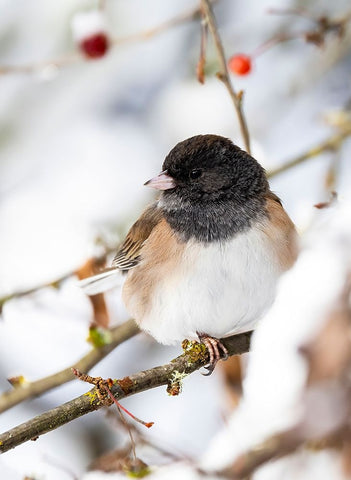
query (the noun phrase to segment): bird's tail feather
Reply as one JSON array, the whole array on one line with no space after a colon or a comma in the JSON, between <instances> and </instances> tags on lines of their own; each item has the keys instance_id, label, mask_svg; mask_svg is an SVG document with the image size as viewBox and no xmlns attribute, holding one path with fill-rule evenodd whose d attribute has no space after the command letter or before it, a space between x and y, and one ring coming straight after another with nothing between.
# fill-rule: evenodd
<instances>
[{"instance_id":1,"label":"bird's tail feather","mask_svg":"<svg viewBox=\"0 0 351 480\"><path fill-rule=\"evenodd\" d=\"M79 281L78 285L80 286L87 295L95 295L116 287L121 287L124 281L123 275L120 270L116 269L110 269L98 274Z\"/></svg>"}]
</instances>

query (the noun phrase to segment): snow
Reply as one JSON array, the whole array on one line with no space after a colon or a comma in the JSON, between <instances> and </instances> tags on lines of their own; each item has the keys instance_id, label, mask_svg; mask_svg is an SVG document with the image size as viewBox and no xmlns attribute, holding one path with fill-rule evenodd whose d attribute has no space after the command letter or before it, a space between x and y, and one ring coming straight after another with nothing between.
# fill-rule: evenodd
<instances>
[{"instance_id":1,"label":"snow","mask_svg":"<svg viewBox=\"0 0 351 480\"><path fill-rule=\"evenodd\" d=\"M274 304L257 328L253 337L250 359L244 385L244 396L239 408L233 413L228 429L224 429L209 447L203 458L202 466L206 469L214 470L223 468L233 462L238 455L275 434L295 425L303 415L305 407L303 398L308 372L307 366L300 349L314 339L321 330L327 318L327 314L337 302L343 289L351 263L351 204L347 202L326 212L326 218L317 224L307 236L312 241L307 241L293 268L284 275L280 282ZM328 418L322 411L316 413L315 419L318 424L318 435L323 436L337 424L339 417L335 415L334 423L328 424Z\"/></svg>"},{"instance_id":2,"label":"snow","mask_svg":"<svg viewBox=\"0 0 351 480\"><path fill-rule=\"evenodd\" d=\"M97 33L105 33L107 30L107 20L105 14L102 12L97 10L93 10L88 12L79 12L74 15L72 19L72 25L73 37L78 43L87 38Z\"/></svg>"}]
</instances>

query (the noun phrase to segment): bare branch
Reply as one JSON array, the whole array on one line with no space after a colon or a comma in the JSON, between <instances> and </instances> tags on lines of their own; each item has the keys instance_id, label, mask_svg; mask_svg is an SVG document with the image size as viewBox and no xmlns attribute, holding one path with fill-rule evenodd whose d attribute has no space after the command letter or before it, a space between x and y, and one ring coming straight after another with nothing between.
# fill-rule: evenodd
<instances>
[{"instance_id":1,"label":"bare branch","mask_svg":"<svg viewBox=\"0 0 351 480\"><path fill-rule=\"evenodd\" d=\"M291 168L303 163L308 160L328 151L334 151L338 149L342 144L351 134L351 127L349 127L344 129L333 135L324 141L310 149L293 159L287 162L272 170L268 171L267 176L270 178L278 175L290 169Z\"/></svg>"},{"instance_id":2,"label":"bare branch","mask_svg":"<svg viewBox=\"0 0 351 480\"><path fill-rule=\"evenodd\" d=\"M0 452L3 453L29 440L37 439L41 435L57 428L83 415L101 408L105 405L101 402L97 390L94 388L86 393L66 403L44 413L0 435ZM117 400L154 388L171 383L174 377L178 375L187 375L192 373L208 363L208 354L203 344L194 344L190 342L185 347L185 352L181 355L167 364L134 374L119 380L115 380L111 390ZM249 351L252 331L222 339L221 340L227 349L230 355L241 354Z\"/></svg>"},{"instance_id":3,"label":"bare branch","mask_svg":"<svg viewBox=\"0 0 351 480\"><path fill-rule=\"evenodd\" d=\"M117 45L121 45L127 43L131 43L149 39L154 36L164 32L175 26L182 24L188 21L192 21L201 18L201 8L197 7L179 15L159 25L148 30L121 38L113 40L113 44ZM215 0L211 3L215 3Z\"/></svg>"},{"instance_id":4,"label":"bare branch","mask_svg":"<svg viewBox=\"0 0 351 480\"><path fill-rule=\"evenodd\" d=\"M70 272L59 277L55 280L51 282L47 282L36 286L32 288L17 291L4 296L0 298L0 314L2 313L2 309L4 304L8 301L14 298L19 298L34 293L41 288L50 287L59 288L60 284L72 276L75 272Z\"/></svg>"},{"instance_id":5,"label":"bare branch","mask_svg":"<svg viewBox=\"0 0 351 480\"><path fill-rule=\"evenodd\" d=\"M59 288L64 281L70 278L75 275L82 278L81 273L84 271L89 272L85 274L88 276L92 274L92 272L96 273L95 270L104 266L107 258L108 254L115 252L116 248L115 246L104 246L104 250L102 254L91 258L84 262L84 264L79 267L74 271L68 272L57 278L51 281L40 284L30 288L16 291L2 297L0 297L0 314L2 313L2 309L5 303L10 300L14 298L19 298L25 296L30 295L43 288L51 287L55 288ZM87 266L92 269L90 272L87 270Z\"/></svg>"},{"instance_id":6,"label":"bare branch","mask_svg":"<svg viewBox=\"0 0 351 480\"><path fill-rule=\"evenodd\" d=\"M220 70L217 74L218 78L223 82L228 91L234 105L237 115L241 132L247 152L250 153L250 140L249 133L245 117L243 111L242 106L243 92L236 93L229 76L224 50L218 31L215 18L210 0L201 0L202 7L212 35L215 45L220 66Z\"/></svg>"},{"instance_id":7,"label":"bare branch","mask_svg":"<svg viewBox=\"0 0 351 480\"><path fill-rule=\"evenodd\" d=\"M103 346L92 349L77 362L73 365L62 370L54 374L32 382L19 384L12 389L0 395L0 413L7 410L12 407L25 400L36 397L56 387L75 379L72 368L87 372L116 348L120 344L137 334L139 330L133 319L128 321L109 330L111 337L110 342Z\"/></svg>"},{"instance_id":8,"label":"bare branch","mask_svg":"<svg viewBox=\"0 0 351 480\"><path fill-rule=\"evenodd\" d=\"M272 436L260 444L256 445L251 449L240 455L230 467L218 473L221 477L233 479L247 479L255 472L257 468L271 460L285 456L293 452L304 443L303 439L293 430Z\"/></svg>"},{"instance_id":9,"label":"bare branch","mask_svg":"<svg viewBox=\"0 0 351 480\"><path fill-rule=\"evenodd\" d=\"M188 21L192 21L200 18L201 14L200 8L195 8L164 22L157 26L139 33L119 38L112 38L111 45L117 46L147 40L157 35L162 33L175 26L179 25ZM47 68L60 68L76 62L85 60L84 56L79 52L78 51L72 52L57 58L40 62L17 66L13 65L0 66L0 75L4 74L21 73L25 74L38 72Z\"/></svg>"},{"instance_id":10,"label":"bare branch","mask_svg":"<svg viewBox=\"0 0 351 480\"><path fill-rule=\"evenodd\" d=\"M203 84L205 83L205 73L206 55L207 43L208 29L208 25L206 21L202 21L201 23L201 27L200 50L200 54L196 70L197 78L200 83Z\"/></svg>"}]
</instances>

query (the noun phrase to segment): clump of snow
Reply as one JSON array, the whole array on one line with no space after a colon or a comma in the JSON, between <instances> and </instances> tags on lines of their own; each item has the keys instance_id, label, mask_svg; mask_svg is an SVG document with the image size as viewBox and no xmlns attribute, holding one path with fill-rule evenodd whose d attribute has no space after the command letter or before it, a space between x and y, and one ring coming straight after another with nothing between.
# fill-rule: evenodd
<instances>
[{"instance_id":1,"label":"clump of snow","mask_svg":"<svg viewBox=\"0 0 351 480\"><path fill-rule=\"evenodd\" d=\"M79 12L74 15L72 19L72 31L74 39L78 43L88 37L97 33L106 33L108 28L105 14L98 10L94 10L90 11L84 12Z\"/></svg>"},{"instance_id":2,"label":"clump of snow","mask_svg":"<svg viewBox=\"0 0 351 480\"><path fill-rule=\"evenodd\" d=\"M238 455L275 434L297 423L304 416L305 408L303 394L307 380L308 366L299 349L310 342L323 327L328 315L340 296L351 264L351 204L347 203L330 210L321 223L315 226L305 247L293 268L285 274L280 283L275 303L257 328L253 338L251 354L246 379L244 383L244 396L239 408L234 413L227 428L221 432L210 445L202 460L202 466L206 469L221 469L233 462ZM320 427L324 433L335 426L332 422ZM335 418L336 423L341 419Z\"/></svg>"}]
</instances>

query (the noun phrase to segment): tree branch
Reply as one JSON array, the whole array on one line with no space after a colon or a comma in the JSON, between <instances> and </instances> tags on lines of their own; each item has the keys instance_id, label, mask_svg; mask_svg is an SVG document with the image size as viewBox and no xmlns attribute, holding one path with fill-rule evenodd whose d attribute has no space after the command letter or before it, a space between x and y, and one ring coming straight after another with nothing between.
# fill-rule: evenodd
<instances>
[{"instance_id":1,"label":"tree branch","mask_svg":"<svg viewBox=\"0 0 351 480\"><path fill-rule=\"evenodd\" d=\"M164 22L157 26L139 33L120 38L113 39L113 44L118 46L127 43L131 43L149 39L150 38L164 32L173 27L184 23L190 21L196 20L200 18L202 13L201 8L197 7ZM212 3L214 3L218 0L212 0Z\"/></svg>"},{"instance_id":2,"label":"tree branch","mask_svg":"<svg viewBox=\"0 0 351 480\"><path fill-rule=\"evenodd\" d=\"M7 295L0 297L0 314L2 313L2 309L4 304L8 301L14 298L19 298L34 293L41 288L50 287L59 288L60 284L72 276L75 272L71 272L61 276L55 280L51 282L47 282L36 286L31 288L16 291Z\"/></svg>"},{"instance_id":3,"label":"tree branch","mask_svg":"<svg viewBox=\"0 0 351 480\"><path fill-rule=\"evenodd\" d=\"M230 479L248 479L255 472L257 468L272 460L288 455L294 452L299 446L303 445L306 441L296 435L295 430L289 431L274 435L263 442L254 446L253 448L240 455L231 466L220 472L216 472L218 476Z\"/></svg>"},{"instance_id":4,"label":"tree branch","mask_svg":"<svg viewBox=\"0 0 351 480\"><path fill-rule=\"evenodd\" d=\"M102 347L95 347L92 349L78 361L70 367L64 369L54 374L35 381L18 385L6 392L0 395L0 413L5 411L21 402L38 396L56 387L75 379L76 378L72 372L72 368L87 372L111 352L120 344L137 334L139 330L133 319L128 321L109 330L110 336L110 342Z\"/></svg>"},{"instance_id":5,"label":"tree branch","mask_svg":"<svg viewBox=\"0 0 351 480\"><path fill-rule=\"evenodd\" d=\"M173 27L189 21L193 21L200 17L201 13L201 9L199 7L183 13L171 19L164 22L157 26L138 33L119 38L113 38L111 42L113 46L119 46L140 41L147 40ZM58 58L30 64L13 66L9 65L0 66L0 75L15 73L22 73L26 74L35 72L50 67L55 67L60 68L79 61L85 61L84 57L80 52L76 51L65 54ZM217 0L213 0L214 3Z\"/></svg>"},{"instance_id":6,"label":"tree branch","mask_svg":"<svg viewBox=\"0 0 351 480\"><path fill-rule=\"evenodd\" d=\"M59 288L64 281L70 278L75 275L82 278L81 273L86 270L87 267L92 268L96 267L97 268L105 265L106 259L109 254L115 252L116 246L113 247L109 246L104 246L104 250L101 254L91 258L85 261L84 264L77 268L76 270L68 272L53 280L48 282L44 282L40 284L30 288L16 291L1 297L0 298L0 314L2 313L2 309L5 303L10 300L14 298L19 298L25 296L30 295L43 288L51 287L55 288ZM91 275L92 271L87 274Z\"/></svg>"},{"instance_id":7,"label":"tree branch","mask_svg":"<svg viewBox=\"0 0 351 480\"><path fill-rule=\"evenodd\" d=\"M0 435L0 452L3 453L29 440L34 440L39 436L55 429L83 415L101 408L104 406L96 389L94 388L84 394L66 403L44 413ZM177 378L177 374L181 376L190 374L204 366L208 363L208 353L203 344L194 344L190 342L185 348L184 353L167 364L134 374L119 380L115 380L111 390L116 399L119 400L137 393L164 385L170 385ZM222 339L221 340L227 349L230 355L241 354L249 351L252 331Z\"/></svg>"},{"instance_id":8,"label":"tree branch","mask_svg":"<svg viewBox=\"0 0 351 480\"><path fill-rule=\"evenodd\" d=\"M316 157L321 154L327 151L334 151L338 149L342 144L351 134L351 126L343 129L328 138L324 141L310 149L293 159L283 164L272 170L268 171L267 176L270 178L278 175L290 169L291 168L303 163L307 160Z\"/></svg>"},{"instance_id":9,"label":"tree branch","mask_svg":"<svg viewBox=\"0 0 351 480\"><path fill-rule=\"evenodd\" d=\"M236 93L229 76L225 55L222 43L219 35L215 17L213 11L212 6L209 0L201 0L202 7L212 35L215 45L220 66L220 70L217 74L218 78L223 82L228 91L234 105L237 115L241 132L244 142L245 147L247 152L250 153L250 138L246 120L243 111L242 106L243 92Z\"/></svg>"}]
</instances>

